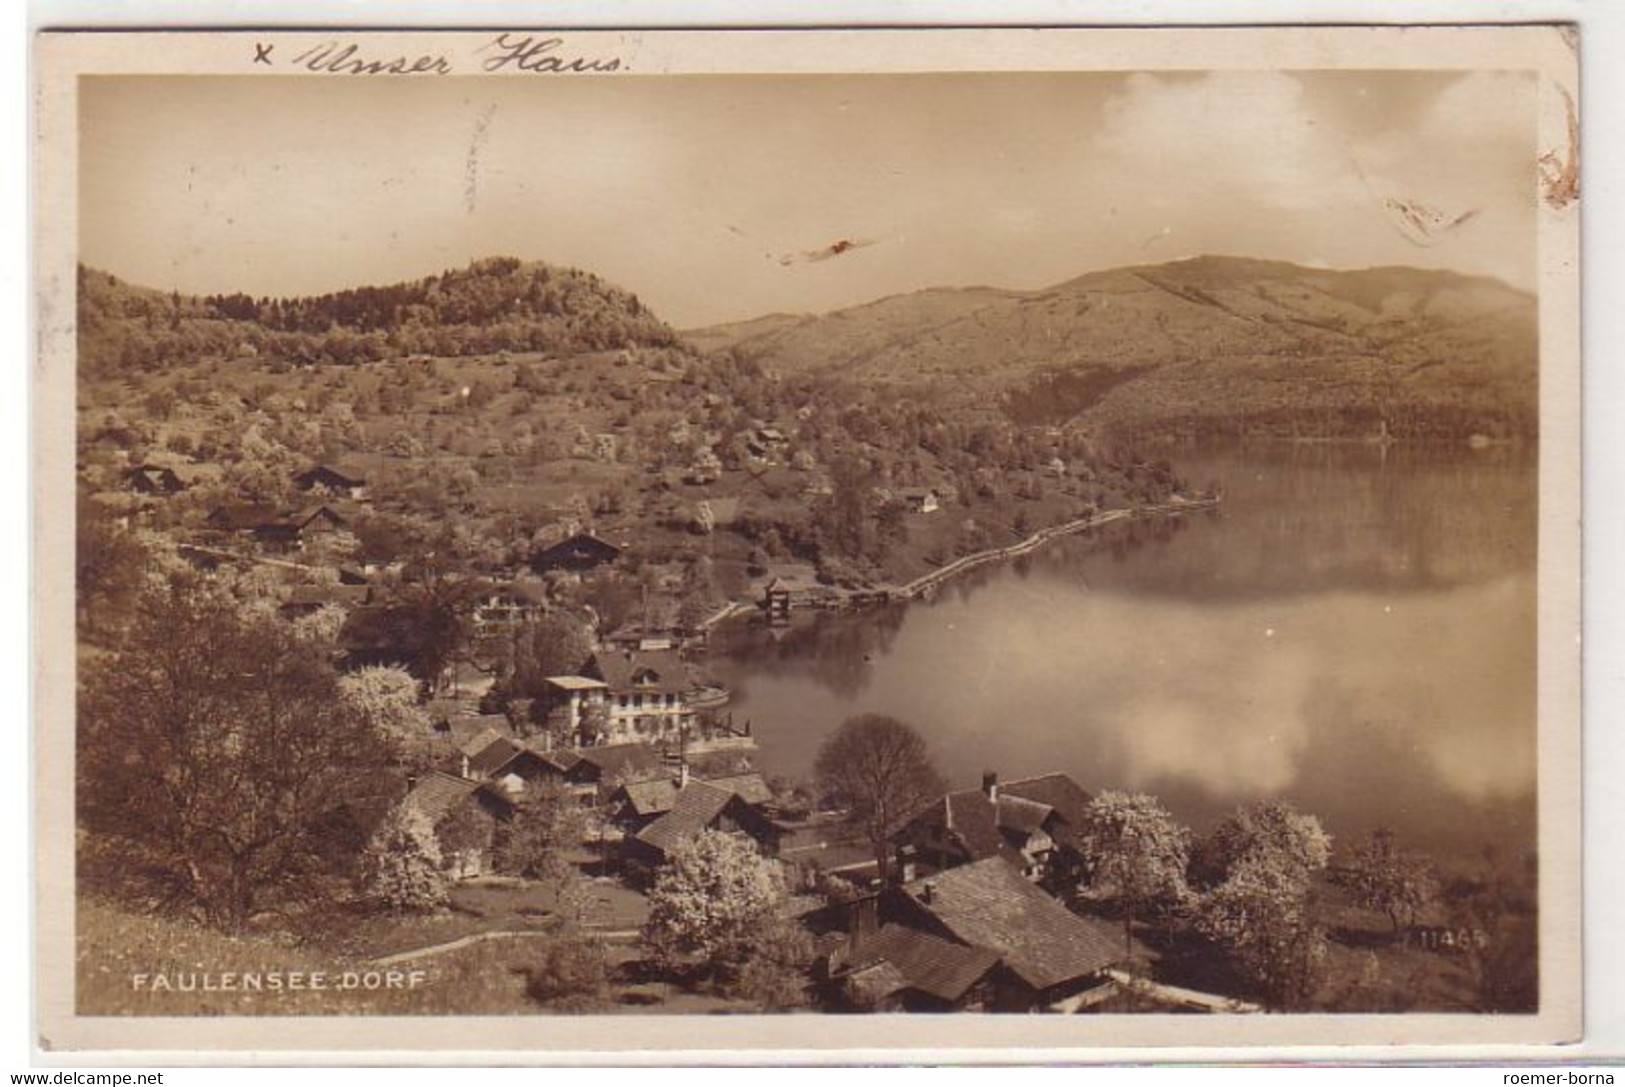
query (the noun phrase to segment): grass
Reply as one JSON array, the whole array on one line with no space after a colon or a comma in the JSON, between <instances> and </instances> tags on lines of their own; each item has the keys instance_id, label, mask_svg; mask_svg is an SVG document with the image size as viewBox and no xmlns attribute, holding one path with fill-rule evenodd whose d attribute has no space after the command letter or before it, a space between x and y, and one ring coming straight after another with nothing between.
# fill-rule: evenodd
<instances>
[{"instance_id":1,"label":"grass","mask_svg":"<svg viewBox=\"0 0 1625 1087\"><path fill-rule=\"evenodd\" d=\"M539 940L495 939L386 968L369 965L356 951L318 950L265 934L232 937L187 921L136 914L106 901L86 898L79 903L76 975L77 1012L86 1016L524 1015L553 1013L526 994L527 967L536 957ZM611 988L591 1011L604 1013L735 1014L762 1010L751 1002L690 990L650 973L635 944L611 944L606 948L612 970ZM507 905L541 902L530 888L530 899L516 895ZM261 990L243 991L247 976L259 977ZM205 975L217 990L229 983L235 991L202 991ZM281 991L269 991L273 974L283 980Z\"/></svg>"},{"instance_id":2,"label":"grass","mask_svg":"<svg viewBox=\"0 0 1625 1087\"><path fill-rule=\"evenodd\" d=\"M433 914L380 915L360 912L324 918L321 931L310 938L311 943L338 954L362 960L395 955L491 932L547 933L554 930L560 922L557 888L552 883L504 880L462 884L452 890L450 908ZM646 897L610 879L585 880L586 912L594 929L612 932L640 928L647 915Z\"/></svg>"}]
</instances>

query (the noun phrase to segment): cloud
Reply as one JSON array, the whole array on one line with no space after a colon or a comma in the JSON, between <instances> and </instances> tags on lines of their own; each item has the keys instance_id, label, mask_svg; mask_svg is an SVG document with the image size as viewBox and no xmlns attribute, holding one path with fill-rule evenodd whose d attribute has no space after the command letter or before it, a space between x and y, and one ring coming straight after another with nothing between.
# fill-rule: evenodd
<instances>
[{"instance_id":1,"label":"cloud","mask_svg":"<svg viewBox=\"0 0 1625 1087\"><path fill-rule=\"evenodd\" d=\"M1303 85L1292 75L1275 72L1209 72L1197 78L1136 74L1104 105L1102 125L1094 140L1097 152L1114 160L1119 176L1152 190L1219 190L1267 208L1294 210L1320 208L1354 196L1345 153L1327 123L1306 105Z\"/></svg>"}]
</instances>

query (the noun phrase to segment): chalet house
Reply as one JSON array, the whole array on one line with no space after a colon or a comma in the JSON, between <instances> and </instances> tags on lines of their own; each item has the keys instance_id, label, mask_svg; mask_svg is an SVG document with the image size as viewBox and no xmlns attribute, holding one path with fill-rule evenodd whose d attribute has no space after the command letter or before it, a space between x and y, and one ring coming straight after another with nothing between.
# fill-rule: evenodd
<instances>
[{"instance_id":1,"label":"chalet house","mask_svg":"<svg viewBox=\"0 0 1625 1087\"><path fill-rule=\"evenodd\" d=\"M366 481L353 474L325 464L318 464L295 477L295 484L302 491L335 496L360 501L366 498Z\"/></svg>"},{"instance_id":2,"label":"chalet house","mask_svg":"<svg viewBox=\"0 0 1625 1087\"><path fill-rule=\"evenodd\" d=\"M1109 972L1130 958L1116 925L1076 915L1032 883L1009 861L993 857L887 889L874 896L808 916L809 927L825 929L821 942L828 952L825 976L847 987L849 995L875 1003L924 1009L968 1008L1018 1012L1070 1010L1079 995L1112 983ZM833 933L845 929L846 941L832 940ZM905 936L894 929L903 928L917 935ZM948 951L944 942L962 950Z\"/></svg>"},{"instance_id":3,"label":"chalet house","mask_svg":"<svg viewBox=\"0 0 1625 1087\"><path fill-rule=\"evenodd\" d=\"M341 584L328 585L303 585L293 587L279 606L279 614L288 619L296 619L313 614L328 606L337 607L347 611L371 602L372 589L365 585Z\"/></svg>"},{"instance_id":4,"label":"chalet house","mask_svg":"<svg viewBox=\"0 0 1625 1087\"><path fill-rule=\"evenodd\" d=\"M565 783L582 792L593 792L598 799L606 799L618 788L628 782L644 780L666 773L666 767L660 753L647 743L621 743L552 752L552 759L567 764L564 774Z\"/></svg>"},{"instance_id":5,"label":"chalet house","mask_svg":"<svg viewBox=\"0 0 1625 1087\"><path fill-rule=\"evenodd\" d=\"M205 522L216 531L250 535L267 550L279 552L328 551L353 549L356 543L347 518L331 505L319 504L300 509L280 512L261 506L239 506L221 507L211 511Z\"/></svg>"},{"instance_id":6,"label":"chalet house","mask_svg":"<svg viewBox=\"0 0 1625 1087\"><path fill-rule=\"evenodd\" d=\"M256 526L253 530L254 537L269 550L285 552L308 552L325 553L353 549L357 541L350 529L348 520L332 507L324 504L291 511Z\"/></svg>"},{"instance_id":7,"label":"chalet house","mask_svg":"<svg viewBox=\"0 0 1625 1087\"><path fill-rule=\"evenodd\" d=\"M590 533L578 533L558 543L537 552L532 556L530 565L538 575L554 571L584 572L615 563L623 549Z\"/></svg>"},{"instance_id":8,"label":"chalet house","mask_svg":"<svg viewBox=\"0 0 1625 1087\"><path fill-rule=\"evenodd\" d=\"M549 787L565 787L567 769L577 760L558 757L563 754L517 742L509 737L491 730L461 748L461 777L490 783L507 800L517 803L536 796Z\"/></svg>"},{"instance_id":9,"label":"chalet house","mask_svg":"<svg viewBox=\"0 0 1625 1087\"><path fill-rule=\"evenodd\" d=\"M465 879L487 874L491 869L494 850L513 812L513 804L495 789L483 783L440 772L432 772L415 783L403 801L403 806L421 813L429 820L441 842L445 868L454 878Z\"/></svg>"},{"instance_id":10,"label":"chalet house","mask_svg":"<svg viewBox=\"0 0 1625 1087\"><path fill-rule=\"evenodd\" d=\"M904 880L998 857L1013 863L1028 879L1054 886L1075 885L1083 870L1077 839L1091 797L1066 775L1056 773L1000 784L995 773L987 773L981 789L961 790L944 795L915 814L892 838L898 870Z\"/></svg>"},{"instance_id":11,"label":"chalet house","mask_svg":"<svg viewBox=\"0 0 1625 1087\"><path fill-rule=\"evenodd\" d=\"M603 681L606 689L611 742L631 740L673 740L696 724L695 711L689 706L687 696L697 686L676 650L599 651L590 659L585 670L587 677Z\"/></svg>"},{"instance_id":12,"label":"chalet house","mask_svg":"<svg viewBox=\"0 0 1625 1087\"><path fill-rule=\"evenodd\" d=\"M125 475L130 489L140 494L166 496L176 494L186 489L187 483L173 468L151 464L143 464L130 469Z\"/></svg>"},{"instance_id":13,"label":"chalet house","mask_svg":"<svg viewBox=\"0 0 1625 1087\"><path fill-rule=\"evenodd\" d=\"M623 785L610 796L611 821L625 832L634 835L673 809L684 786L701 778L689 778L681 769L679 773ZM765 811L774 803L773 794L759 772L704 777L704 784L736 794L748 804Z\"/></svg>"},{"instance_id":14,"label":"chalet house","mask_svg":"<svg viewBox=\"0 0 1625 1087\"><path fill-rule=\"evenodd\" d=\"M534 582L516 581L487 588L476 597L471 612L471 622L476 633L483 634L499 633L519 626L541 614L545 609L547 599L544 587Z\"/></svg>"},{"instance_id":15,"label":"chalet house","mask_svg":"<svg viewBox=\"0 0 1625 1087\"><path fill-rule=\"evenodd\" d=\"M855 940L838 936L824 972L828 981L833 982L841 1002L855 1009L882 1012L988 1011L998 999L1002 969L1000 955L986 948L972 947L900 924L888 924Z\"/></svg>"},{"instance_id":16,"label":"chalet house","mask_svg":"<svg viewBox=\"0 0 1625 1087\"><path fill-rule=\"evenodd\" d=\"M927 514L936 512L941 508L938 494L934 490L927 488L906 488L898 491L898 496L910 512L921 514Z\"/></svg>"},{"instance_id":17,"label":"chalet house","mask_svg":"<svg viewBox=\"0 0 1625 1087\"><path fill-rule=\"evenodd\" d=\"M744 834L752 839L766 855L776 854L780 835L779 829L767 815L732 790L712 783L692 780L678 790L670 809L624 840L624 858L633 877L648 877L668 860L672 852L689 843L706 831Z\"/></svg>"}]
</instances>

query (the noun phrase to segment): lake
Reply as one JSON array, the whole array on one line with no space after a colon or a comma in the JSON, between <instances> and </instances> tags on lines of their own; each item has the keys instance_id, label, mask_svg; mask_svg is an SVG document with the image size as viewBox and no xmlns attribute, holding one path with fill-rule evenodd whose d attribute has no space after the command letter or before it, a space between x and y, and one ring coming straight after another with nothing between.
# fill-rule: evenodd
<instances>
[{"instance_id":1,"label":"lake","mask_svg":"<svg viewBox=\"0 0 1625 1087\"><path fill-rule=\"evenodd\" d=\"M1534 848L1537 477L1532 454L1518 450L1282 443L1176 454L1169 458L1196 486L1223 485L1222 507L1172 518L1144 518L1063 540L1020 560L984 567L939 589L933 599L854 616L827 616L786 629L737 628L720 638L709 669L735 689L735 719L751 718L761 745L758 763L765 772L806 776L820 742L841 720L863 711L891 714L917 727L953 787L974 787L985 769L1010 779L1057 769L1093 792L1114 789L1152 792L1198 832L1244 801L1280 797L1317 816L1345 844L1382 825L1417 847L1448 855Z\"/></svg>"}]
</instances>

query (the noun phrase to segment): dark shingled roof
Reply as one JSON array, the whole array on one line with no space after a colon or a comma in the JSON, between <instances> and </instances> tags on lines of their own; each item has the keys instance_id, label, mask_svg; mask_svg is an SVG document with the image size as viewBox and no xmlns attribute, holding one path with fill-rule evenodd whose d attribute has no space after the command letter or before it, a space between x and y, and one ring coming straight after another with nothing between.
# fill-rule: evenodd
<instances>
[{"instance_id":1,"label":"dark shingled roof","mask_svg":"<svg viewBox=\"0 0 1625 1087\"><path fill-rule=\"evenodd\" d=\"M945 1001L958 1001L1000 961L999 955L985 948L964 946L902 925L885 925L876 933L858 944L849 958L850 969L862 970L879 961L888 962L900 972L908 987Z\"/></svg>"},{"instance_id":2,"label":"dark shingled roof","mask_svg":"<svg viewBox=\"0 0 1625 1087\"><path fill-rule=\"evenodd\" d=\"M1025 836L1042 829L1045 821L1055 810L1048 805L1017 797L1004 795L1002 789L997 799L997 822L1000 830L1013 830Z\"/></svg>"},{"instance_id":3,"label":"dark shingled roof","mask_svg":"<svg viewBox=\"0 0 1625 1087\"><path fill-rule=\"evenodd\" d=\"M1038 990L1089 976L1123 960L1125 952L1115 926L1079 917L1022 876L1010 863L997 857L953 868L903 886L900 890L966 945L995 951L1018 976Z\"/></svg>"},{"instance_id":4,"label":"dark shingled roof","mask_svg":"<svg viewBox=\"0 0 1625 1087\"><path fill-rule=\"evenodd\" d=\"M679 791L672 808L638 833L637 838L646 844L666 853L695 838L715 820L735 797L732 792L701 782L692 781Z\"/></svg>"},{"instance_id":5,"label":"dark shingled roof","mask_svg":"<svg viewBox=\"0 0 1625 1087\"><path fill-rule=\"evenodd\" d=\"M687 667L676 650L634 650L599 652L594 655L588 669L606 682L612 692L619 693L639 692L661 694L680 694L693 687Z\"/></svg>"},{"instance_id":6,"label":"dark shingled roof","mask_svg":"<svg viewBox=\"0 0 1625 1087\"><path fill-rule=\"evenodd\" d=\"M1074 842L1092 797L1065 774L1053 773L998 785L996 803L978 788L948 793L914 815L908 822L942 825L956 835L973 861L995 856L1013 856L1013 847L1005 833L1012 833L1023 839L1051 822L1056 836ZM1053 826L1052 812L1064 826Z\"/></svg>"},{"instance_id":7,"label":"dark shingled roof","mask_svg":"<svg viewBox=\"0 0 1625 1087\"><path fill-rule=\"evenodd\" d=\"M668 776L627 784L624 790L633 812L640 816L661 815L673 809L680 791L676 780ZM748 804L758 805L770 802L773 798L771 791L760 774L751 772L723 776L691 779L691 784L700 782L732 793Z\"/></svg>"},{"instance_id":8,"label":"dark shingled roof","mask_svg":"<svg viewBox=\"0 0 1625 1087\"><path fill-rule=\"evenodd\" d=\"M1047 805L1056 811L1074 835L1081 831L1092 796L1064 773L1050 773L999 785L1000 796L1012 796Z\"/></svg>"},{"instance_id":9,"label":"dark shingled roof","mask_svg":"<svg viewBox=\"0 0 1625 1087\"><path fill-rule=\"evenodd\" d=\"M981 790L971 789L947 794L920 811L909 823L934 823L945 827L957 836L972 860L1014 855L1014 849L999 830L998 812L993 802Z\"/></svg>"},{"instance_id":10,"label":"dark shingled roof","mask_svg":"<svg viewBox=\"0 0 1625 1087\"><path fill-rule=\"evenodd\" d=\"M674 804L678 793L677 783L669 778L658 778L647 781L628 784L625 788L628 801L635 813L640 816L657 815L670 811Z\"/></svg>"},{"instance_id":11,"label":"dark shingled roof","mask_svg":"<svg viewBox=\"0 0 1625 1087\"><path fill-rule=\"evenodd\" d=\"M734 793L748 804L757 805L769 803L773 800L773 794L765 781L759 773L751 772L730 775L704 778L705 783Z\"/></svg>"},{"instance_id":12,"label":"dark shingled roof","mask_svg":"<svg viewBox=\"0 0 1625 1087\"><path fill-rule=\"evenodd\" d=\"M491 740L477 751L469 754L469 771L484 777L492 776L524 749L503 736L494 736Z\"/></svg>"},{"instance_id":13,"label":"dark shingled roof","mask_svg":"<svg viewBox=\"0 0 1625 1087\"><path fill-rule=\"evenodd\" d=\"M408 793L403 802L406 807L417 810L427 817L431 823L437 823L481 787L477 783L439 772L433 772L426 776Z\"/></svg>"},{"instance_id":14,"label":"dark shingled roof","mask_svg":"<svg viewBox=\"0 0 1625 1087\"><path fill-rule=\"evenodd\" d=\"M651 745L644 743L627 743L575 749L577 763L584 762L598 769L602 776L636 777L661 768L661 758Z\"/></svg>"}]
</instances>

